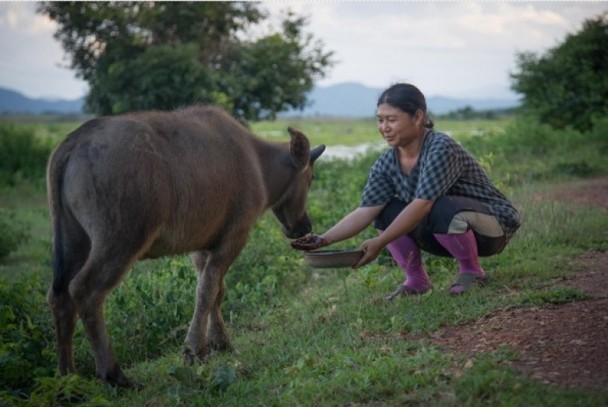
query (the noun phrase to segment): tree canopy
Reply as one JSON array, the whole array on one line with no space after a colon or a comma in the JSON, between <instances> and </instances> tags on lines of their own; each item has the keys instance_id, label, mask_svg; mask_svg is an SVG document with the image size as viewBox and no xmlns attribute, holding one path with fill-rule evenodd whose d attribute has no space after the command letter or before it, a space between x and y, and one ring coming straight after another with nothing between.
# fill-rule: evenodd
<instances>
[{"instance_id":1,"label":"tree canopy","mask_svg":"<svg viewBox=\"0 0 608 407\"><path fill-rule=\"evenodd\" d=\"M46 15L59 24L55 36L62 44L78 77L89 83L90 91L86 98L86 109L95 114L114 114L128 111L150 109L169 110L196 103L220 105L239 117L249 120L273 118L278 112L306 107L306 95L312 88L316 79L322 78L333 64L333 52L324 50L322 43L303 31L307 20L292 13L283 14L278 30L263 25L267 16L258 3L246 2L43 2L38 4L38 12Z\"/></svg>"},{"instance_id":2,"label":"tree canopy","mask_svg":"<svg viewBox=\"0 0 608 407\"><path fill-rule=\"evenodd\" d=\"M570 125L579 130L587 130L592 127L594 118L608 116L608 12L602 15L585 21L581 30L577 33L568 35L563 43L551 49L541 56L526 52L517 54L517 71L511 74L513 89L524 96L522 108L538 116L539 120L560 129Z\"/></svg>"}]
</instances>

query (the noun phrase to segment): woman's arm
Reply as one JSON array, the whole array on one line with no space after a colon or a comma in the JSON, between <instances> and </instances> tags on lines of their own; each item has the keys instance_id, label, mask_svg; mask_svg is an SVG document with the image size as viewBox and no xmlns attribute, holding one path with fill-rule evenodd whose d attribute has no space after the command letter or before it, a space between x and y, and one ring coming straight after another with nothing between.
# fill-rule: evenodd
<instances>
[{"instance_id":1,"label":"woman's arm","mask_svg":"<svg viewBox=\"0 0 608 407\"><path fill-rule=\"evenodd\" d=\"M364 241L359 247L366 252L358 263L353 268L357 268L367 264L377 257L381 249L400 236L410 232L429 214L432 208L433 201L420 199L414 199L411 203L407 205L383 233L378 237Z\"/></svg>"},{"instance_id":2,"label":"woman's arm","mask_svg":"<svg viewBox=\"0 0 608 407\"><path fill-rule=\"evenodd\" d=\"M379 206L365 207L359 207L351 212L335 225L321 236L329 244L348 239L358 234L371 224L378 216L384 207L384 205Z\"/></svg>"},{"instance_id":3,"label":"woman's arm","mask_svg":"<svg viewBox=\"0 0 608 407\"><path fill-rule=\"evenodd\" d=\"M298 250L313 250L347 239L356 235L368 226L380 213L385 205L370 207L359 207L348 214L335 225L323 234L319 235L306 236L296 240L291 243L292 247Z\"/></svg>"}]
</instances>

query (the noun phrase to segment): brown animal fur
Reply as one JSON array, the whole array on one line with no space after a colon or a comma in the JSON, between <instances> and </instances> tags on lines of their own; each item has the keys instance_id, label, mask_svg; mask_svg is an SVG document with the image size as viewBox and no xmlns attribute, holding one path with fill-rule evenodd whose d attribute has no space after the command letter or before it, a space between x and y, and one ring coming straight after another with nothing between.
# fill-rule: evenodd
<instances>
[{"instance_id":1,"label":"brown animal fur","mask_svg":"<svg viewBox=\"0 0 608 407\"><path fill-rule=\"evenodd\" d=\"M93 119L74 131L56 148L49 160L47 175L50 211L52 220L54 281L47 297L54 316L58 344L59 370L63 374L75 371L72 353L72 339L77 319L81 318L94 353L97 373L102 379L119 386L131 385L116 361L105 327L103 308L105 298L124 277L132 264L141 259L190 252L198 274L194 315L184 343L184 355L187 362L205 358L211 348L226 350L231 347L220 309L224 295L223 280L226 272L244 246L253 223L265 209L271 208L284 227L285 234L291 238L302 236L312 230L306 211L306 199L312 176L312 164L323 151L324 145L310 151L309 142L303 134L290 128L291 143L270 143L257 138L230 116L218 109L207 107L193 107L173 112L148 112Z\"/></svg>"}]
</instances>

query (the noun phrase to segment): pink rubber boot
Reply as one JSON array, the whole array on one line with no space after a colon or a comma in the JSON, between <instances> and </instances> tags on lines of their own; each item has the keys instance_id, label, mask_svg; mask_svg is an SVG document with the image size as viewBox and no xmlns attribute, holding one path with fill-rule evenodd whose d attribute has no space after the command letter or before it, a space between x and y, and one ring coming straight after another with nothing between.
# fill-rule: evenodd
<instances>
[{"instance_id":1,"label":"pink rubber boot","mask_svg":"<svg viewBox=\"0 0 608 407\"><path fill-rule=\"evenodd\" d=\"M420 248L408 235L402 235L386 246L395 261L402 269L406 276L406 280L398 288L395 292L386 297L389 301L401 294L422 294L428 291L432 286L422 264Z\"/></svg>"},{"instance_id":2,"label":"pink rubber boot","mask_svg":"<svg viewBox=\"0 0 608 407\"><path fill-rule=\"evenodd\" d=\"M476 239L472 230L466 232L461 234L433 234L437 240L459 263L459 275L456 281L450 289L450 293L455 294L461 294L472 284L476 282L482 281L486 278L486 274L480 264L478 254Z\"/></svg>"}]
</instances>

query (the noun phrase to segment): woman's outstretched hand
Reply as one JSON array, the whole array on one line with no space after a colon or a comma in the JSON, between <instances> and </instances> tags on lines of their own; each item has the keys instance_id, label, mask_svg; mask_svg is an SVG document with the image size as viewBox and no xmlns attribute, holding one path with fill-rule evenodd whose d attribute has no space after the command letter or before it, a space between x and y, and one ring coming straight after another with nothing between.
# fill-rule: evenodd
<instances>
[{"instance_id":1,"label":"woman's outstretched hand","mask_svg":"<svg viewBox=\"0 0 608 407\"><path fill-rule=\"evenodd\" d=\"M379 256L380 252L384 246L379 238L373 238L363 242L359 248L365 252L358 263L353 266L355 269L363 266L369 263Z\"/></svg>"},{"instance_id":2,"label":"woman's outstretched hand","mask_svg":"<svg viewBox=\"0 0 608 407\"><path fill-rule=\"evenodd\" d=\"M318 249L326 246L330 244L327 240L322 237L318 235L311 234L300 238L295 240L291 242L291 246L295 249L300 250L304 250L306 251Z\"/></svg>"}]
</instances>

